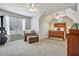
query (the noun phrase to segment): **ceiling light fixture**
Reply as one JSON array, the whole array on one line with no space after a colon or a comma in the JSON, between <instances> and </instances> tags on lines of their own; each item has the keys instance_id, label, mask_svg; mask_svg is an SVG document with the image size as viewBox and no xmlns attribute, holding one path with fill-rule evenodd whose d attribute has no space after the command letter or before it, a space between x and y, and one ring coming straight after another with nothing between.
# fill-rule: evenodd
<instances>
[{"instance_id":1,"label":"ceiling light fixture","mask_svg":"<svg viewBox=\"0 0 79 59\"><path fill-rule=\"evenodd\" d=\"M41 13L46 14L47 12L47 10L42 8L40 5L41 4L33 3L29 3L28 6L28 12L30 13L34 12L38 12L39 11Z\"/></svg>"},{"instance_id":2,"label":"ceiling light fixture","mask_svg":"<svg viewBox=\"0 0 79 59\"><path fill-rule=\"evenodd\" d=\"M32 12L37 11L38 7L36 3L30 3L29 5L28 3L29 12Z\"/></svg>"}]
</instances>

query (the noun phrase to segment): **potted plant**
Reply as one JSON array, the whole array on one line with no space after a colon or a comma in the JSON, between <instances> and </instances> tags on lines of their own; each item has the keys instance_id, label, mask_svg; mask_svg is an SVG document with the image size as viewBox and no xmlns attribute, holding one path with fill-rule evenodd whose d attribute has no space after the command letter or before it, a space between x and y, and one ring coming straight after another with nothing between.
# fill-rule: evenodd
<instances>
[{"instance_id":1,"label":"potted plant","mask_svg":"<svg viewBox=\"0 0 79 59\"><path fill-rule=\"evenodd\" d=\"M79 23L74 23L71 28L74 29L79 29Z\"/></svg>"}]
</instances>

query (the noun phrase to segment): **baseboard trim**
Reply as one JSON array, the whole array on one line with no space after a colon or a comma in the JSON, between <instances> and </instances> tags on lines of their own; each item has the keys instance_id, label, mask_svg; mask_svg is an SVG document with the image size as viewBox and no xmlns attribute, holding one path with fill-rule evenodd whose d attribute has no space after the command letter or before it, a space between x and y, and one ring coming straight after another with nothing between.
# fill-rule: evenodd
<instances>
[{"instance_id":1,"label":"baseboard trim","mask_svg":"<svg viewBox=\"0 0 79 59\"><path fill-rule=\"evenodd\" d=\"M47 36L41 36L40 35L39 40L46 39L49 37Z\"/></svg>"}]
</instances>

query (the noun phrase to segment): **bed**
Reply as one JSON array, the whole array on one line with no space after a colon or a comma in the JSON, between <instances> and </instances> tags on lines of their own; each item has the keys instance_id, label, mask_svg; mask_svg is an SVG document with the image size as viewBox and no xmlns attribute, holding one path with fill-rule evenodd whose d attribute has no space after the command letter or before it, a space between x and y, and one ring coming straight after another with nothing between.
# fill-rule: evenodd
<instances>
[{"instance_id":1,"label":"bed","mask_svg":"<svg viewBox=\"0 0 79 59\"><path fill-rule=\"evenodd\" d=\"M51 37L54 38L52 37L57 38L62 38L64 41L66 37L66 23L54 23L54 29L56 30L49 30L48 33L48 37Z\"/></svg>"}]
</instances>

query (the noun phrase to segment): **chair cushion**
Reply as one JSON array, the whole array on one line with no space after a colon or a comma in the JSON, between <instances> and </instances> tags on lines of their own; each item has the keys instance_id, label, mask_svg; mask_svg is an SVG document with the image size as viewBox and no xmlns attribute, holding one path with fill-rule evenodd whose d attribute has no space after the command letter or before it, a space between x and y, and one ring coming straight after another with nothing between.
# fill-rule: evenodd
<instances>
[{"instance_id":1,"label":"chair cushion","mask_svg":"<svg viewBox=\"0 0 79 59\"><path fill-rule=\"evenodd\" d=\"M31 43L36 42L38 42L38 37L36 36L28 36L27 38L27 42Z\"/></svg>"},{"instance_id":2,"label":"chair cushion","mask_svg":"<svg viewBox=\"0 0 79 59\"><path fill-rule=\"evenodd\" d=\"M36 36L28 36L27 39L35 37L38 37Z\"/></svg>"}]
</instances>

